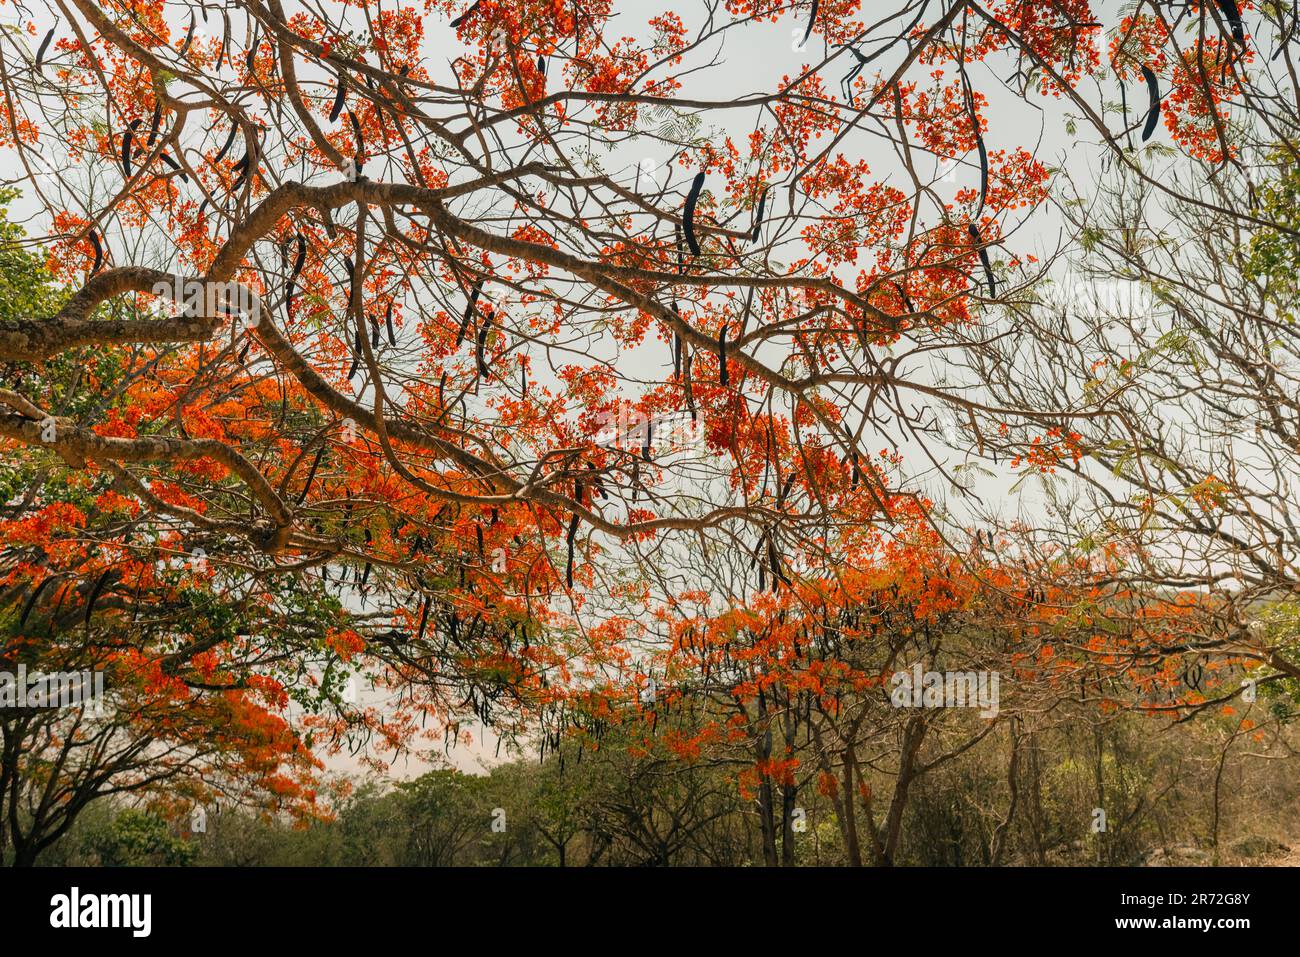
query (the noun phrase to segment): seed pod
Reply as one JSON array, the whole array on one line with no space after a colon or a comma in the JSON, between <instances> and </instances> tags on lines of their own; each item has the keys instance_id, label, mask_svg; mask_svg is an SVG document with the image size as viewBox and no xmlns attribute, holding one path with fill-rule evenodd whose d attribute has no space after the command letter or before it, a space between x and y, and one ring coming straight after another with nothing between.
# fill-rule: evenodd
<instances>
[{"instance_id":1,"label":"seed pod","mask_svg":"<svg viewBox=\"0 0 1300 957\"><path fill-rule=\"evenodd\" d=\"M347 377L350 380L354 377L359 367L361 353L363 348L361 343L359 326L355 333L354 338L353 359Z\"/></svg>"},{"instance_id":2,"label":"seed pod","mask_svg":"<svg viewBox=\"0 0 1300 957\"><path fill-rule=\"evenodd\" d=\"M217 163L221 161L227 153L233 144L238 131L238 123L232 119L232 124L230 132L227 139L218 153L214 158L213 162Z\"/></svg>"},{"instance_id":3,"label":"seed pod","mask_svg":"<svg viewBox=\"0 0 1300 957\"><path fill-rule=\"evenodd\" d=\"M539 54L537 61L537 70L544 78L546 74L546 62L545 57Z\"/></svg>"},{"instance_id":4,"label":"seed pod","mask_svg":"<svg viewBox=\"0 0 1300 957\"><path fill-rule=\"evenodd\" d=\"M975 136L980 165L980 194L976 217L980 215L984 210L988 189L989 165L986 147L982 136L976 127Z\"/></svg>"},{"instance_id":5,"label":"seed pod","mask_svg":"<svg viewBox=\"0 0 1300 957\"><path fill-rule=\"evenodd\" d=\"M254 71L257 52L260 44L260 38L255 36L251 45L247 53L245 61L246 71L251 75Z\"/></svg>"},{"instance_id":6,"label":"seed pod","mask_svg":"<svg viewBox=\"0 0 1300 957\"><path fill-rule=\"evenodd\" d=\"M159 99L155 104L151 120L150 130L146 145L151 147L155 140L160 126L162 105Z\"/></svg>"},{"instance_id":7,"label":"seed pod","mask_svg":"<svg viewBox=\"0 0 1300 957\"><path fill-rule=\"evenodd\" d=\"M124 173L124 177L129 180L131 177L131 145L134 131L139 126L141 121L138 119L132 120L123 136L121 155L121 162Z\"/></svg>"},{"instance_id":8,"label":"seed pod","mask_svg":"<svg viewBox=\"0 0 1300 957\"><path fill-rule=\"evenodd\" d=\"M234 168L239 174L233 182L230 188L231 193L237 192L242 186L248 178L252 166L251 161L251 150L244 155L241 160Z\"/></svg>"},{"instance_id":9,"label":"seed pod","mask_svg":"<svg viewBox=\"0 0 1300 957\"><path fill-rule=\"evenodd\" d=\"M688 193L683 214L683 229L686 241L694 257L700 255L700 248L695 233L695 215L696 205L705 180L705 172L701 171L696 176Z\"/></svg>"},{"instance_id":10,"label":"seed pod","mask_svg":"<svg viewBox=\"0 0 1300 957\"><path fill-rule=\"evenodd\" d=\"M424 636L432 603L427 597L423 604L418 631L417 640L422 641Z\"/></svg>"},{"instance_id":11,"label":"seed pod","mask_svg":"<svg viewBox=\"0 0 1300 957\"><path fill-rule=\"evenodd\" d=\"M751 242L755 243L759 241L765 208L767 193L766 187L761 195L757 210L751 236Z\"/></svg>"},{"instance_id":12,"label":"seed pod","mask_svg":"<svg viewBox=\"0 0 1300 957\"><path fill-rule=\"evenodd\" d=\"M462 24L470 18L479 7L480 0L475 0L475 2L468 8L464 14L452 20L449 24L451 28L455 29L459 28Z\"/></svg>"},{"instance_id":13,"label":"seed pod","mask_svg":"<svg viewBox=\"0 0 1300 957\"><path fill-rule=\"evenodd\" d=\"M476 361L479 374L486 382L492 377L485 360L485 350L486 340L493 324L494 314L490 314L479 333L477 338L476 351Z\"/></svg>"},{"instance_id":14,"label":"seed pod","mask_svg":"<svg viewBox=\"0 0 1300 957\"><path fill-rule=\"evenodd\" d=\"M816 18L819 4L817 0L812 0L812 5L806 30L802 41L801 46L806 44L811 34Z\"/></svg>"},{"instance_id":15,"label":"seed pod","mask_svg":"<svg viewBox=\"0 0 1300 957\"><path fill-rule=\"evenodd\" d=\"M330 123L335 122L340 114L344 104L345 96L345 83L342 75L340 75L335 96L329 115Z\"/></svg>"},{"instance_id":16,"label":"seed pod","mask_svg":"<svg viewBox=\"0 0 1300 957\"><path fill-rule=\"evenodd\" d=\"M26 604L20 617L19 626L24 628L37 600L45 588L59 577L59 575L51 575L43 580L33 591Z\"/></svg>"},{"instance_id":17,"label":"seed pod","mask_svg":"<svg viewBox=\"0 0 1300 957\"><path fill-rule=\"evenodd\" d=\"M349 109L348 114L354 137L356 143L355 162L359 175L365 152L365 144L360 125L358 120L354 112Z\"/></svg>"},{"instance_id":18,"label":"seed pod","mask_svg":"<svg viewBox=\"0 0 1300 957\"><path fill-rule=\"evenodd\" d=\"M88 627L93 611L94 607L104 588L113 570L108 568L100 577L97 581L87 601L84 617L84 622Z\"/></svg>"},{"instance_id":19,"label":"seed pod","mask_svg":"<svg viewBox=\"0 0 1300 957\"><path fill-rule=\"evenodd\" d=\"M729 379L726 350L727 325L724 323L719 335L719 381L722 386L726 387L729 383Z\"/></svg>"},{"instance_id":20,"label":"seed pod","mask_svg":"<svg viewBox=\"0 0 1300 957\"><path fill-rule=\"evenodd\" d=\"M325 451L325 446L322 444L315 455L306 480L297 500L297 505L301 505L306 498L313 482Z\"/></svg>"},{"instance_id":21,"label":"seed pod","mask_svg":"<svg viewBox=\"0 0 1300 957\"><path fill-rule=\"evenodd\" d=\"M797 472L792 472L785 482L778 495L778 504L783 503L790 491L797 477Z\"/></svg>"},{"instance_id":22,"label":"seed pod","mask_svg":"<svg viewBox=\"0 0 1300 957\"><path fill-rule=\"evenodd\" d=\"M468 300L462 323L459 330L456 342L458 348L463 340L473 315L475 305L482 289L483 280L479 279L473 286Z\"/></svg>"},{"instance_id":23,"label":"seed pod","mask_svg":"<svg viewBox=\"0 0 1300 957\"><path fill-rule=\"evenodd\" d=\"M1235 0L1218 0L1218 4L1225 18L1229 23L1234 41L1240 46L1245 47L1244 32L1244 25L1239 8Z\"/></svg>"},{"instance_id":24,"label":"seed pod","mask_svg":"<svg viewBox=\"0 0 1300 957\"><path fill-rule=\"evenodd\" d=\"M989 288L990 297L996 297L996 281L991 266L991 262L979 231L972 222L968 227L968 231L972 239L977 245L979 258L984 268Z\"/></svg>"},{"instance_id":25,"label":"seed pod","mask_svg":"<svg viewBox=\"0 0 1300 957\"><path fill-rule=\"evenodd\" d=\"M56 33L56 28L51 28L47 33L44 38L38 49L35 60L35 68L39 70L43 62L44 56Z\"/></svg>"},{"instance_id":26,"label":"seed pod","mask_svg":"<svg viewBox=\"0 0 1300 957\"><path fill-rule=\"evenodd\" d=\"M191 9L188 26L184 40L178 51L178 56L183 58L188 51L193 41L196 23L193 9Z\"/></svg>"},{"instance_id":27,"label":"seed pod","mask_svg":"<svg viewBox=\"0 0 1300 957\"><path fill-rule=\"evenodd\" d=\"M567 562L566 581L569 589L573 589L574 555L574 544L579 521L579 516L575 513L572 517L569 526L567 537L567 551L568 549Z\"/></svg>"},{"instance_id":28,"label":"seed pod","mask_svg":"<svg viewBox=\"0 0 1300 957\"><path fill-rule=\"evenodd\" d=\"M396 346L396 340L392 317L392 303L390 299L387 308L385 318L385 322L388 336L391 346Z\"/></svg>"},{"instance_id":29,"label":"seed pod","mask_svg":"<svg viewBox=\"0 0 1300 957\"><path fill-rule=\"evenodd\" d=\"M174 171L180 173L180 179L184 182L188 182L189 178L187 173L183 169L165 150L159 154L159 158L170 168Z\"/></svg>"},{"instance_id":30,"label":"seed pod","mask_svg":"<svg viewBox=\"0 0 1300 957\"><path fill-rule=\"evenodd\" d=\"M88 237L93 249L95 257L91 272L92 277L100 269L104 261L104 255L100 240L96 232L93 229L88 232Z\"/></svg>"},{"instance_id":31,"label":"seed pod","mask_svg":"<svg viewBox=\"0 0 1300 957\"><path fill-rule=\"evenodd\" d=\"M1149 99L1149 107L1141 138L1143 142L1149 140L1155 129L1161 113L1161 95L1157 77L1146 65L1141 65L1141 71L1148 87Z\"/></svg>"}]
</instances>

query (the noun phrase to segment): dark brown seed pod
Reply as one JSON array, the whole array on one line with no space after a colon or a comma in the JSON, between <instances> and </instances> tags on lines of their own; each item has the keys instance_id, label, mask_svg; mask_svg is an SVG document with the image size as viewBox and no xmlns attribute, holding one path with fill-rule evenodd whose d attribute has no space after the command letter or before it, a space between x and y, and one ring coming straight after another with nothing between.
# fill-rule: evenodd
<instances>
[{"instance_id":1,"label":"dark brown seed pod","mask_svg":"<svg viewBox=\"0 0 1300 957\"><path fill-rule=\"evenodd\" d=\"M329 119L331 123L336 121L342 110L344 103L346 86L341 74L337 86L335 97L333 101L329 115Z\"/></svg>"},{"instance_id":2,"label":"dark brown seed pod","mask_svg":"<svg viewBox=\"0 0 1300 957\"><path fill-rule=\"evenodd\" d=\"M726 349L727 325L724 323L720 332L719 341L719 384L725 387L729 385L729 378Z\"/></svg>"},{"instance_id":3,"label":"dark brown seed pod","mask_svg":"<svg viewBox=\"0 0 1300 957\"><path fill-rule=\"evenodd\" d=\"M165 150L159 154L159 158L171 169L180 174L180 179L184 182L188 182L189 178L187 173L182 168Z\"/></svg>"},{"instance_id":4,"label":"dark brown seed pod","mask_svg":"<svg viewBox=\"0 0 1300 957\"><path fill-rule=\"evenodd\" d=\"M575 513L571 519L567 535L567 561L566 582L569 589L573 589L574 559L574 550L576 534L579 522L579 516Z\"/></svg>"},{"instance_id":5,"label":"dark brown seed pod","mask_svg":"<svg viewBox=\"0 0 1300 957\"><path fill-rule=\"evenodd\" d=\"M326 446L322 445L317 451L315 455L306 480L297 500L297 505L301 505L305 500L309 492L324 454Z\"/></svg>"},{"instance_id":6,"label":"dark brown seed pod","mask_svg":"<svg viewBox=\"0 0 1300 957\"><path fill-rule=\"evenodd\" d=\"M214 163L220 162L231 148L238 132L238 123L232 120L232 124L230 132L227 139L218 153L214 158Z\"/></svg>"},{"instance_id":7,"label":"dark brown seed pod","mask_svg":"<svg viewBox=\"0 0 1300 957\"><path fill-rule=\"evenodd\" d=\"M91 272L92 277L100 269L104 261L104 254L98 234L93 229L88 232L88 237L93 249L95 257Z\"/></svg>"},{"instance_id":8,"label":"dark brown seed pod","mask_svg":"<svg viewBox=\"0 0 1300 957\"><path fill-rule=\"evenodd\" d=\"M475 2L460 16L452 20L449 25L454 29L458 28L472 16L478 8L480 4L480 0L475 0Z\"/></svg>"},{"instance_id":9,"label":"dark brown seed pod","mask_svg":"<svg viewBox=\"0 0 1300 957\"><path fill-rule=\"evenodd\" d=\"M683 216L683 230L686 241L693 255L698 256L701 252L695 233L695 214L697 202L705 180L705 172L701 171L696 176L691 185L686 201Z\"/></svg>"},{"instance_id":10,"label":"dark brown seed pod","mask_svg":"<svg viewBox=\"0 0 1300 957\"><path fill-rule=\"evenodd\" d=\"M978 228L973 224L968 224L968 231L972 239L977 245L978 255L985 272L989 288L990 297L996 297L996 282L989 257Z\"/></svg>"},{"instance_id":11,"label":"dark brown seed pod","mask_svg":"<svg viewBox=\"0 0 1300 957\"><path fill-rule=\"evenodd\" d=\"M417 640L423 640L432 603L427 597L423 603L418 630Z\"/></svg>"},{"instance_id":12,"label":"dark brown seed pod","mask_svg":"<svg viewBox=\"0 0 1300 957\"><path fill-rule=\"evenodd\" d=\"M88 598L84 616L84 623L88 626L96 603L108 582L113 570L109 569L104 571L97 581Z\"/></svg>"},{"instance_id":13,"label":"dark brown seed pod","mask_svg":"<svg viewBox=\"0 0 1300 957\"><path fill-rule=\"evenodd\" d=\"M40 582L33 591L24 607L23 611L20 616L19 625L20 628L25 627L27 621L39 597L46 587L60 577L59 575L51 575Z\"/></svg>"},{"instance_id":14,"label":"dark brown seed pod","mask_svg":"<svg viewBox=\"0 0 1300 957\"><path fill-rule=\"evenodd\" d=\"M183 58L188 51L194 39L196 22L193 9L190 12L189 23L182 46L178 49L178 56Z\"/></svg>"},{"instance_id":15,"label":"dark brown seed pod","mask_svg":"<svg viewBox=\"0 0 1300 957\"><path fill-rule=\"evenodd\" d=\"M493 316L489 315L488 319L483 325L477 337L476 352L476 361L479 375L486 381L491 378L490 370L485 360L485 351L486 341L493 324Z\"/></svg>"},{"instance_id":16,"label":"dark brown seed pod","mask_svg":"<svg viewBox=\"0 0 1300 957\"><path fill-rule=\"evenodd\" d=\"M1244 30L1244 25L1238 5L1234 0L1218 0L1218 4L1225 18L1229 24L1234 41L1240 46L1245 47Z\"/></svg>"},{"instance_id":17,"label":"dark brown seed pod","mask_svg":"<svg viewBox=\"0 0 1300 957\"><path fill-rule=\"evenodd\" d=\"M56 28L51 28L47 33L39 47L35 59L35 68L39 70L41 68L45 54L54 37L56 32Z\"/></svg>"},{"instance_id":18,"label":"dark brown seed pod","mask_svg":"<svg viewBox=\"0 0 1300 957\"><path fill-rule=\"evenodd\" d=\"M819 0L812 0L812 5L805 33L800 45L802 46L806 44L814 27L818 11Z\"/></svg>"},{"instance_id":19,"label":"dark brown seed pod","mask_svg":"<svg viewBox=\"0 0 1300 957\"><path fill-rule=\"evenodd\" d=\"M751 242L757 243L759 241L761 229L763 221L767 195L767 189L765 188L760 198L751 235Z\"/></svg>"},{"instance_id":20,"label":"dark brown seed pod","mask_svg":"<svg viewBox=\"0 0 1300 957\"><path fill-rule=\"evenodd\" d=\"M130 179L131 175L131 146L134 132L139 126L141 122L138 118L130 122L123 136L121 154L121 161L125 179Z\"/></svg>"},{"instance_id":21,"label":"dark brown seed pod","mask_svg":"<svg viewBox=\"0 0 1300 957\"><path fill-rule=\"evenodd\" d=\"M458 348L465 336L474 313L474 308L481 291L483 284L483 280L479 279L473 286L468 300L466 308L456 341L456 345Z\"/></svg>"},{"instance_id":22,"label":"dark brown seed pod","mask_svg":"<svg viewBox=\"0 0 1300 957\"><path fill-rule=\"evenodd\" d=\"M1141 65L1141 71L1148 87L1149 101L1149 107L1141 138L1143 142L1148 141L1154 132L1161 113L1161 95L1157 76L1145 65Z\"/></svg>"}]
</instances>

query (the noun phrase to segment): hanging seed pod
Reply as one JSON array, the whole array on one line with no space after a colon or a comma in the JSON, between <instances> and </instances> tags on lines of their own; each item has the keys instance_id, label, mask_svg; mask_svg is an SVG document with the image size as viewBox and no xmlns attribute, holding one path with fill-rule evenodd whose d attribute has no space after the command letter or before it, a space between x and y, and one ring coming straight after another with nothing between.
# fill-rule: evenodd
<instances>
[{"instance_id":1,"label":"hanging seed pod","mask_svg":"<svg viewBox=\"0 0 1300 957\"><path fill-rule=\"evenodd\" d=\"M491 379L491 372L485 360L485 353L486 341L492 327L495 313L489 315L478 334L476 346L476 361L479 376L485 381Z\"/></svg>"},{"instance_id":2,"label":"hanging seed pod","mask_svg":"<svg viewBox=\"0 0 1300 957\"><path fill-rule=\"evenodd\" d=\"M390 346L396 346L396 339L393 321L393 314L392 301L390 300L387 306L385 317L385 322Z\"/></svg>"},{"instance_id":3,"label":"hanging seed pod","mask_svg":"<svg viewBox=\"0 0 1300 957\"><path fill-rule=\"evenodd\" d=\"M365 154L365 143L359 122L354 112L349 109L348 114L356 145L355 156L355 160L356 170L359 176L363 162L363 158Z\"/></svg>"},{"instance_id":4,"label":"hanging seed pod","mask_svg":"<svg viewBox=\"0 0 1300 957\"><path fill-rule=\"evenodd\" d=\"M299 233L295 236L297 251L288 281L286 299L286 305L290 307L295 293L296 281L305 263L306 245L305 238Z\"/></svg>"},{"instance_id":5,"label":"hanging seed pod","mask_svg":"<svg viewBox=\"0 0 1300 957\"><path fill-rule=\"evenodd\" d=\"M159 153L159 158L171 169L180 174L180 179L184 182L188 182L189 178L187 173L183 169L165 150Z\"/></svg>"},{"instance_id":6,"label":"hanging seed pod","mask_svg":"<svg viewBox=\"0 0 1300 957\"><path fill-rule=\"evenodd\" d=\"M968 231L972 239L977 245L978 256L985 271L990 297L996 297L996 282L993 272L990 259L980 233L975 224L971 223L968 227Z\"/></svg>"},{"instance_id":7,"label":"hanging seed pod","mask_svg":"<svg viewBox=\"0 0 1300 957\"><path fill-rule=\"evenodd\" d=\"M813 29L816 20L819 4L819 0L812 0L812 4L808 22L804 36L800 46L806 45Z\"/></svg>"},{"instance_id":8,"label":"hanging seed pod","mask_svg":"<svg viewBox=\"0 0 1300 957\"><path fill-rule=\"evenodd\" d=\"M194 39L196 23L193 9L191 8L188 27L182 44L178 51L178 56L183 58L188 51Z\"/></svg>"},{"instance_id":9,"label":"hanging seed pod","mask_svg":"<svg viewBox=\"0 0 1300 957\"><path fill-rule=\"evenodd\" d=\"M728 386L729 382L729 377L726 350L727 324L724 322L719 335L719 382L724 387Z\"/></svg>"},{"instance_id":10,"label":"hanging seed pod","mask_svg":"<svg viewBox=\"0 0 1300 957\"><path fill-rule=\"evenodd\" d=\"M1218 4L1225 18L1229 23L1234 41L1241 47L1245 47L1244 30L1244 25L1238 5L1234 0L1218 0Z\"/></svg>"},{"instance_id":11,"label":"hanging seed pod","mask_svg":"<svg viewBox=\"0 0 1300 957\"><path fill-rule=\"evenodd\" d=\"M456 346L459 347L464 338L474 314L475 305L480 294L483 284L483 279L477 280L471 290L461 325L459 329L456 341Z\"/></svg>"},{"instance_id":12,"label":"hanging seed pod","mask_svg":"<svg viewBox=\"0 0 1300 957\"><path fill-rule=\"evenodd\" d=\"M307 478L297 500L297 505L301 505L306 498L313 482L325 451L325 447L323 444L317 451L309 470Z\"/></svg>"},{"instance_id":13,"label":"hanging seed pod","mask_svg":"<svg viewBox=\"0 0 1300 957\"><path fill-rule=\"evenodd\" d=\"M238 164L233 169L239 173L229 189L232 194L238 191L248 179L251 165L251 158L250 153L246 153Z\"/></svg>"},{"instance_id":14,"label":"hanging seed pod","mask_svg":"<svg viewBox=\"0 0 1300 957\"><path fill-rule=\"evenodd\" d=\"M700 256L700 248L695 233L695 214L697 202L705 180L705 172L701 171L696 176L689 190L685 205L683 217L683 230L687 244L694 256Z\"/></svg>"},{"instance_id":15,"label":"hanging seed pod","mask_svg":"<svg viewBox=\"0 0 1300 957\"><path fill-rule=\"evenodd\" d=\"M84 622L88 627L96 603L108 581L112 573L112 568L104 571L93 588L88 599L84 615Z\"/></svg>"},{"instance_id":16,"label":"hanging seed pod","mask_svg":"<svg viewBox=\"0 0 1300 957\"><path fill-rule=\"evenodd\" d=\"M55 35L57 28L52 27L47 33L39 47L35 59L35 67L38 71L41 68L45 54Z\"/></svg>"},{"instance_id":17,"label":"hanging seed pod","mask_svg":"<svg viewBox=\"0 0 1300 957\"><path fill-rule=\"evenodd\" d=\"M475 2L467 9L465 13L451 21L449 25L452 29L457 29L471 17L479 7L481 0L475 0Z\"/></svg>"},{"instance_id":18,"label":"hanging seed pod","mask_svg":"<svg viewBox=\"0 0 1300 957\"><path fill-rule=\"evenodd\" d=\"M94 253L94 260L91 272L92 276L99 271L104 261L104 252L99 238L95 230L91 229L88 233L88 238L91 243Z\"/></svg>"},{"instance_id":19,"label":"hanging seed pod","mask_svg":"<svg viewBox=\"0 0 1300 957\"><path fill-rule=\"evenodd\" d=\"M332 123L336 121L341 112L344 105L346 88L344 79L342 74L340 74L335 95L329 115L329 121Z\"/></svg>"},{"instance_id":20,"label":"hanging seed pod","mask_svg":"<svg viewBox=\"0 0 1300 957\"><path fill-rule=\"evenodd\" d=\"M575 513L571 519L567 535L567 559L566 582L569 589L573 589L574 559L574 550L576 534L579 522L579 516Z\"/></svg>"},{"instance_id":21,"label":"hanging seed pod","mask_svg":"<svg viewBox=\"0 0 1300 957\"><path fill-rule=\"evenodd\" d=\"M222 160L232 146L238 132L238 123L232 119L231 129L227 139L218 153L214 158L213 162L218 163Z\"/></svg>"},{"instance_id":22,"label":"hanging seed pod","mask_svg":"<svg viewBox=\"0 0 1300 957\"><path fill-rule=\"evenodd\" d=\"M756 243L759 241L764 214L767 195L767 188L765 187L763 193L761 194L751 235L751 242Z\"/></svg>"},{"instance_id":23,"label":"hanging seed pod","mask_svg":"<svg viewBox=\"0 0 1300 957\"><path fill-rule=\"evenodd\" d=\"M1143 142L1148 141L1153 134L1161 114L1161 95L1157 76L1145 65L1141 65L1141 71L1148 87L1149 101L1149 107L1141 138Z\"/></svg>"},{"instance_id":24,"label":"hanging seed pod","mask_svg":"<svg viewBox=\"0 0 1300 957\"><path fill-rule=\"evenodd\" d=\"M423 603L418 630L417 638L418 642L423 640L432 603L430 599L426 598Z\"/></svg>"},{"instance_id":25,"label":"hanging seed pod","mask_svg":"<svg viewBox=\"0 0 1300 957\"><path fill-rule=\"evenodd\" d=\"M125 178L129 180L132 172L131 167L131 145L134 131L140 126L141 122L138 118L131 121L126 131L123 136L121 152L121 162Z\"/></svg>"},{"instance_id":26,"label":"hanging seed pod","mask_svg":"<svg viewBox=\"0 0 1300 957\"><path fill-rule=\"evenodd\" d=\"M354 337L352 362L347 377L350 380L354 377L359 367L360 359L363 348L361 340L360 328L355 331Z\"/></svg>"},{"instance_id":27,"label":"hanging seed pod","mask_svg":"<svg viewBox=\"0 0 1300 957\"><path fill-rule=\"evenodd\" d=\"M39 597L46 587L60 577L59 575L51 575L41 581L33 591L24 607L23 611L20 616L19 625L20 628L25 627L28 619Z\"/></svg>"}]
</instances>

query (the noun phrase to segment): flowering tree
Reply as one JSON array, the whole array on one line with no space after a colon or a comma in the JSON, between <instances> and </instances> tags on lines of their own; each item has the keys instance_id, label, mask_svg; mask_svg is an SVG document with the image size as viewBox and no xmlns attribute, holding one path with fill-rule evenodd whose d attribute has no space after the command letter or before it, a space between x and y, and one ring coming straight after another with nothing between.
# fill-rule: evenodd
<instances>
[{"instance_id":1,"label":"flowering tree","mask_svg":"<svg viewBox=\"0 0 1300 957\"><path fill-rule=\"evenodd\" d=\"M1042 605L1034 573L969 555L995 546L933 499L963 486L949 453L962 446L1046 465L1086 454L1086 427L1119 418L1118 409L975 389L940 372L998 362L994 317L1040 277L1043 257L1016 238L1048 200L1052 170L1032 142L993 138L991 103L1027 111L1062 103L1094 126L1111 161L1145 175L1122 141L1161 114L1175 147L1208 163L1239 163L1225 105L1250 99L1241 76L1253 57L1236 4L1189 4L1172 25L1150 3L1120 24L1103 24L1085 0L909 0L879 9L854 2L728 3L628 20L606 2L293 5L71 0L25 16L29 39L6 34L0 142L16 160L56 291L3 315L0 354L11 383L0 394L0 434L16 461L7 531L27 530L6 571L18 640L31 639L31 622L80 614L88 636L124 635L139 674L160 673L189 690L259 692L269 713L297 694L313 713L294 729L341 745L348 731L379 736L381 751L461 735L472 718L511 734L593 734L613 720L637 719L651 677L734 706L764 788L790 775L767 741L772 721L829 731L843 716L825 700L835 682L879 681L902 647L853 661L843 644L878 638L860 623L882 587L906 577L909 629L971 604L972 588ZM1107 68L1122 82L1141 74L1152 98L1146 115L1112 118L1093 88ZM397 696L385 714L344 701L336 683L352 667ZM730 88L742 52L776 35L786 59ZM147 589L173 617L143 625L136 608ZM228 628L197 628L190 601L230 619ZM706 650L745 634L747 664ZM872 838L877 859L888 860L888 822ZM175 559L172 579L150 570Z\"/></svg>"}]
</instances>

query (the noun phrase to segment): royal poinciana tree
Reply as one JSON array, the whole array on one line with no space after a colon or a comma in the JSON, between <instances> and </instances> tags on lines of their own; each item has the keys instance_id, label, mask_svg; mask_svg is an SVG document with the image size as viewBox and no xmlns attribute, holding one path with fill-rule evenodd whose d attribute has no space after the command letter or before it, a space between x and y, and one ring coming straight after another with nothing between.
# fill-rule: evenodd
<instances>
[{"instance_id":1,"label":"royal poinciana tree","mask_svg":"<svg viewBox=\"0 0 1300 957\"><path fill-rule=\"evenodd\" d=\"M665 699L731 711L766 813L764 852L775 863L781 819L773 791L814 773L846 802L840 827L855 832L855 764L874 736L845 694L888 696L883 670L941 658L930 640L963 612L962 662L1014 668L1039 659L1046 616L1113 672L1182 653L1166 628L1129 624L1122 654L1090 637L1076 604L1132 601L1127 590L1105 592L1114 564L1015 543L934 502L963 483L953 455L1045 469L1093 454L1104 430L1132 428L1117 388L1095 403L1039 388L1000 347L1056 330L1005 326L1057 252L1020 237L1052 207L1053 162L1027 123L990 124L993 108L1090 129L1097 157L1188 203L1236 153L1240 125L1289 116L1286 96L1259 90L1254 26L1277 37L1289 68L1291 20L1234 3L1140 4L1122 20L1083 1L734 3L640 13L600 2L231 4L71 2L6 6L0 134L30 233L8 236L6 249L40 251L48 295L12 297L0 323L0 431L6 452L6 648L40 662L97 660L156 695L239 701L270 721L294 698L307 710L278 754L288 767L319 745L370 735L376 759L430 737L439 747L479 720L506 736L600 735L610 721L642 721L653 735ZM901 808L873 809L867 794L855 857L889 862ZM1128 141L1155 136L1202 172L1200 182L1150 177ZM890 718L906 759L900 790L957 742L923 756L924 727ZM340 684L351 670L394 693L383 714L351 701ZM1295 227L1278 211L1266 224L1287 242ZM1286 152L1290 126L1273 124L1270 144ZM1262 222L1257 202L1233 222Z\"/></svg>"}]
</instances>

